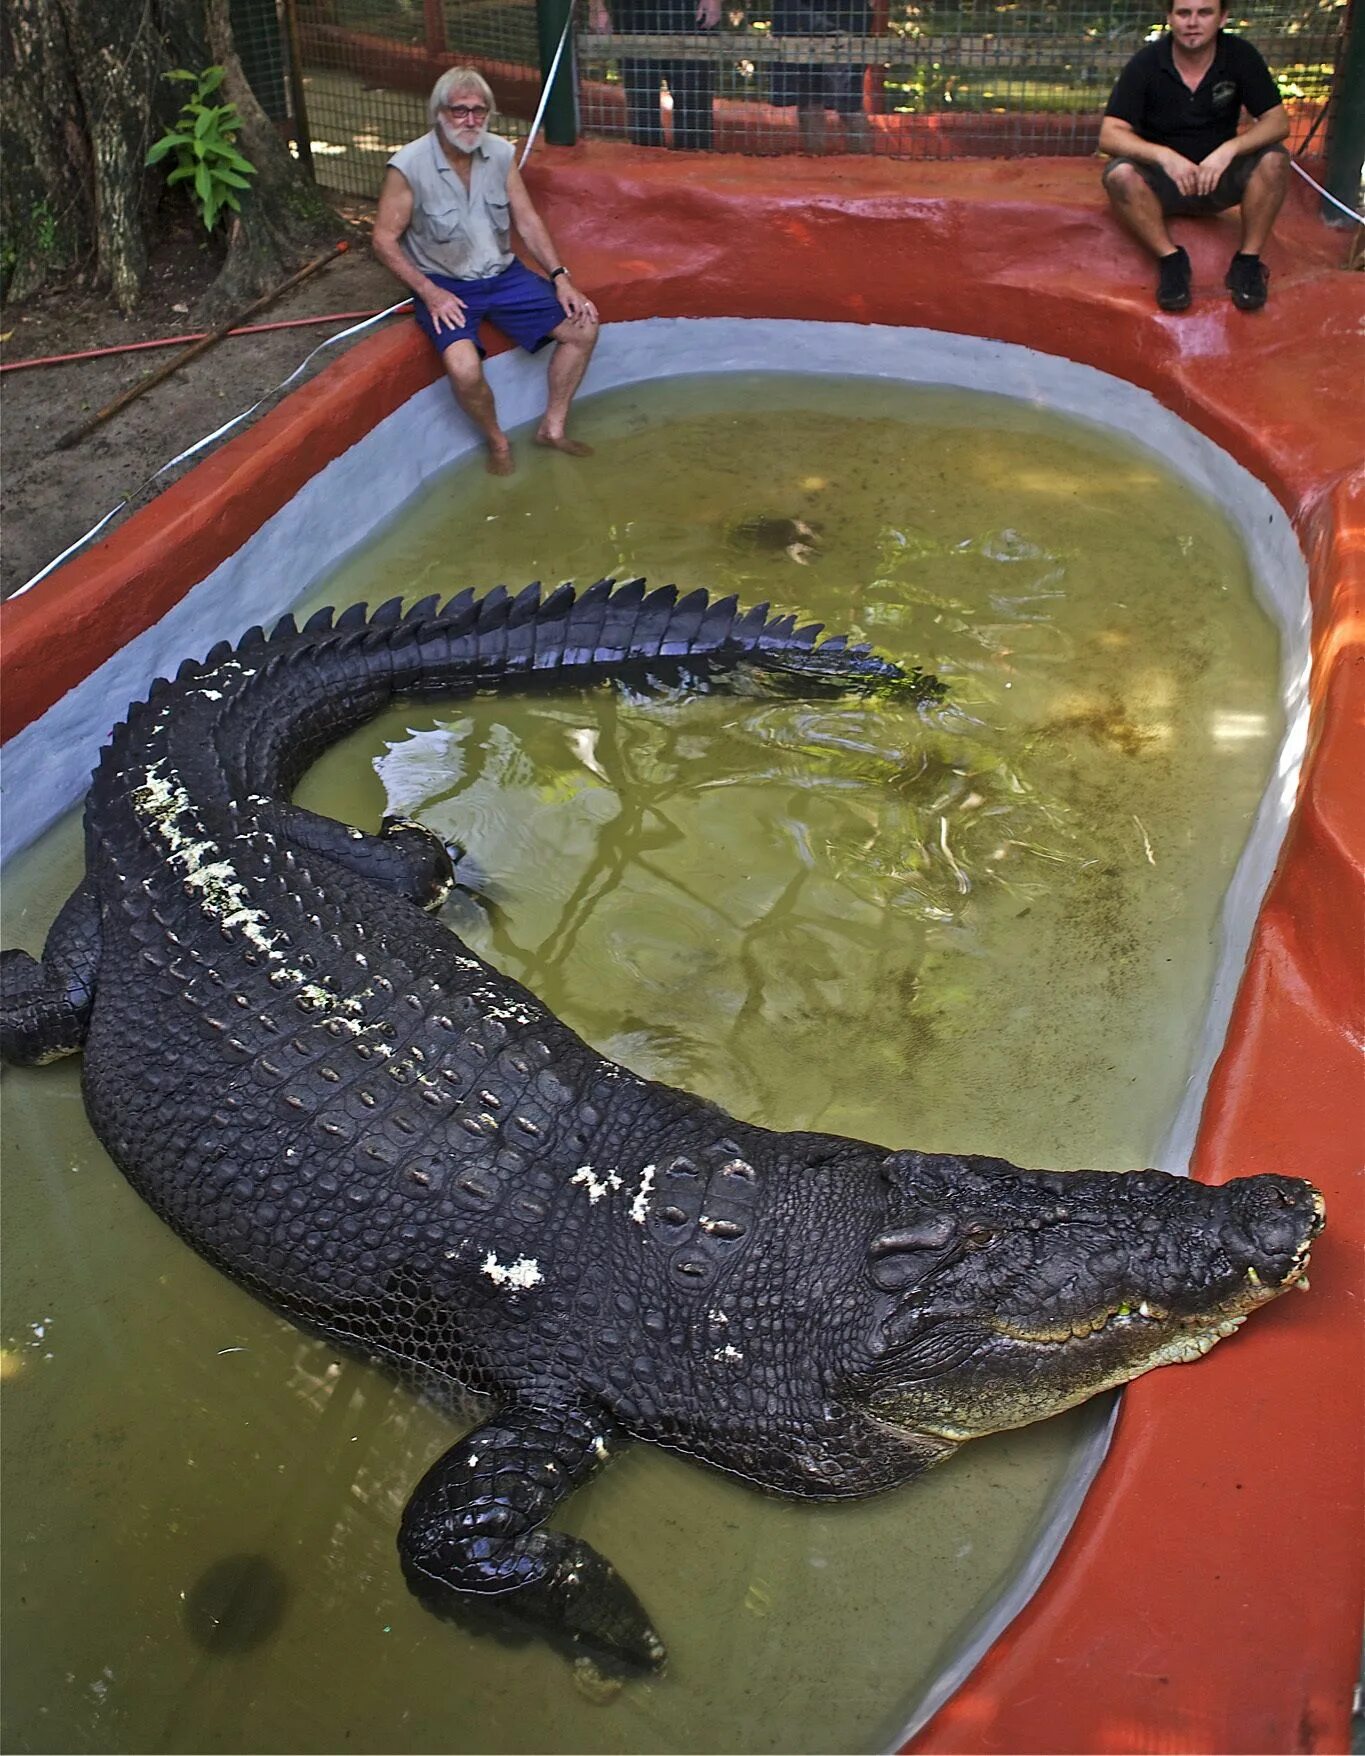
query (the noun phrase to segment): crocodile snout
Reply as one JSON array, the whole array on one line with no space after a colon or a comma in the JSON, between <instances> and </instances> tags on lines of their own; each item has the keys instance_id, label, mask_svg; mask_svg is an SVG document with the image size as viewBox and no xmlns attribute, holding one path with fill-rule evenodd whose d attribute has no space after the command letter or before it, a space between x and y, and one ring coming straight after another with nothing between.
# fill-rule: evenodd
<instances>
[{"instance_id":1,"label":"crocodile snout","mask_svg":"<svg viewBox=\"0 0 1365 1756\"><path fill-rule=\"evenodd\" d=\"M1307 1266L1309 1248L1326 1223L1323 1196L1310 1184L1299 1179L1269 1174L1239 1179L1219 1191L1224 1205L1223 1243L1233 1261L1269 1286L1281 1286L1301 1278Z\"/></svg>"}]
</instances>

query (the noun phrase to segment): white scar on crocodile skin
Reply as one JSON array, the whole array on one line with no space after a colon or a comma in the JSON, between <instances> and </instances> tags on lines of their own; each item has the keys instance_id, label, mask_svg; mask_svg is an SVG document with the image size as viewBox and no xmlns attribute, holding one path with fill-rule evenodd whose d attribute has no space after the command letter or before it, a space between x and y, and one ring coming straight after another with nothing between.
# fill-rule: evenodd
<instances>
[{"instance_id":1,"label":"white scar on crocodile skin","mask_svg":"<svg viewBox=\"0 0 1365 1756\"><path fill-rule=\"evenodd\" d=\"M496 1284L525 1290L540 1284L544 1278L537 1262L525 1256L519 1257L509 1265L500 1264L492 1251L486 1255L480 1271Z\"/></svg>"}]
</instances>

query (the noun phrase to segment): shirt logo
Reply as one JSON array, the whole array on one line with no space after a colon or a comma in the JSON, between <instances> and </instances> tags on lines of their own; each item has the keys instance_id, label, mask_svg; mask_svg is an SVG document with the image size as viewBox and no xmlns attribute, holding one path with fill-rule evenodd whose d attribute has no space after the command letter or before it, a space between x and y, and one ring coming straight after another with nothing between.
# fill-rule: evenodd
<instances>
[{"instance_id":1,"label":"shirt logo","mask_svg":"<svg viewBox=\"0 0 1365 1756\"><path fill-rule=\"evenodd\" d=\"M1216 83L1212 90L1212 108L1217 111L1225 110L1233 104L1237 95L1237 84L1233 81L1224 80Z\"/></svg>"}]
</instances>

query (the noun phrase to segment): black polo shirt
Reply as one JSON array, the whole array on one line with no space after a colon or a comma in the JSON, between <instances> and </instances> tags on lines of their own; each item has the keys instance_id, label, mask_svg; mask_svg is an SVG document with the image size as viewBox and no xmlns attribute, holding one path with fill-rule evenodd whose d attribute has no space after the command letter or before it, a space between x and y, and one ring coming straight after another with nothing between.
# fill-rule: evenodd
<instances>
[{"instance_id":1,"label":"black polo shirt","mask_svg":"<svg viewBox=\"0 0 1365 1756\"><path fill-rule=\"evenodd\" d=\"M1283 101L1261 54L1245 39L1219 31L1212 64L1195 91L1188 88L1174 65L1172 36L1167 33L1135 54L1118 77L1105 113L1129 123L1143 139L1170 148L1196 164L1235 134L1243 106L1257 118Z\"/></svg>"}]
</instances>

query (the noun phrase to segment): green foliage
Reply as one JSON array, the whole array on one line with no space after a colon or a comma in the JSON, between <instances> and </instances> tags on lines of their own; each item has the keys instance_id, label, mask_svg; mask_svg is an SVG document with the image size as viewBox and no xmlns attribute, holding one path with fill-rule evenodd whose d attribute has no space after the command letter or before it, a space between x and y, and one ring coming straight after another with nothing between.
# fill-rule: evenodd
<instances>
[{"instance_id":1,"label":"green foliage","mask_svg":"<svg viewBox=\"0 0 1365 1756\"><path fill-rule=\"evenodd\" d=\"M59 240L57 221L46 199L38 202L33 211L32 224L33 247L42 259L49 259L57 253Z\"/></svg>"},{"instance_id":2,"label":"green foliage","mask_svg":"<svg viewBox=\"0 0 1365 1756\"><path fill-rule=\"evenodd\" d=\"M168 184L186 183L206 228L212 231L225 207L240 212L237 190L248 188L248 179L255 174L255 167L237 152L234 144L241 121L234 105L209 102L225 77L223 67L213 66L198 74L180 68L164 75L167 80L188 83L195 87L180 110L177 124L151 147L145 162L150 166L173 154L176 162L167 179Z\"/></svg>"},{"instance_id":3,"label":"green foliage","mask_svg":"<svg viewBox=\"0 0 1365 1756\"><path fill-rule=\"evenodd\" d=\"M68 227L63 224L46 199L40 199L30 205L12 198L8 204L0 237L0 297L9 298L14 291L16 280L24 282L24 296L43 282L48 273L68 265L75 246Z\"/></svg>"}]
</instances>

